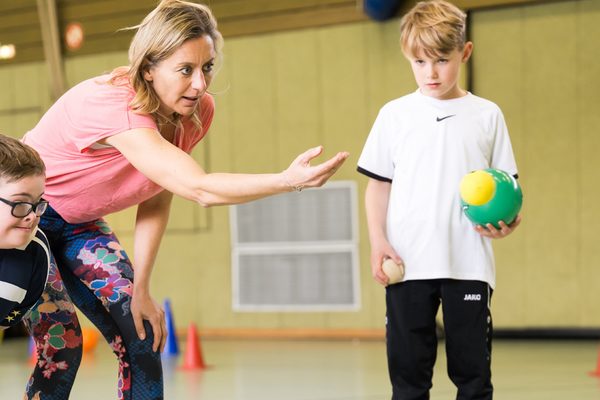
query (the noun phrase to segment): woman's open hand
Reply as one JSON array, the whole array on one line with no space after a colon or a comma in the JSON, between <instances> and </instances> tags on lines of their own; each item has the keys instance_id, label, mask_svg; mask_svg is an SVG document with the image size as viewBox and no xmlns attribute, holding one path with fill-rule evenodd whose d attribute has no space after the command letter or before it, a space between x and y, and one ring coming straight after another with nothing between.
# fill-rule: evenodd
<instances>
[{"instance_id":1,"label":"woman's open hand","mask_svg":"<svg viewBox=\"0 0 600 400\"><path fill-rule=\"evenodd\" d=\"M287 185L294 190L299 191L306 187L320 187L336 172L349 156L349 152L338 152L335 156L324 162L311 167L310 162L321 154L323 150L322 145L308 150L298 156L282 174Z\"/></svg>"}]
</instances>

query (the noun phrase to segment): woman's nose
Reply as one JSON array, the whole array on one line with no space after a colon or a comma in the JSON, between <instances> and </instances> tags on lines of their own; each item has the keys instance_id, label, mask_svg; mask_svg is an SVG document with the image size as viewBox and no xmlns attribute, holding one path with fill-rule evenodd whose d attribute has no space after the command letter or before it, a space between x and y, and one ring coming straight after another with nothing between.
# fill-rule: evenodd
<instances>
[{"instance_id":1,"label":"woman's nose","mask_svg":"<svg viewBox=\"0 0 600 400\"><path fill-rule=\"evenodd\" d=\"M192 88L201 92L204 92L207 88L206 80L203 71L199 71L194 73L192 81Z\"/></svg>"}]
</instances>

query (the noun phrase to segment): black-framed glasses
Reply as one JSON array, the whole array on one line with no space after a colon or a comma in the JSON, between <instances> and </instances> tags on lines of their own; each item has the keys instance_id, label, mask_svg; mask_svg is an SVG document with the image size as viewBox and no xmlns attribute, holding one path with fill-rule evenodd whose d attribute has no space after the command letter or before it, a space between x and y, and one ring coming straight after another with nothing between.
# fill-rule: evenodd
<instances>
[{"instance_id":1,"label":"black-framed glasses","mask_svg":"<svg viewBox=\"0 0 600 400\"><path fill-rule=\"evenodd\" d=\"M49 202L41 198L37 203L33 203L21 201L14 202L7 200L3 198L0 198L0 201L12 207L11 209L11 213L14 217L19 218L23 218L27 216L33 211L37 217L41 216L46 210Z\"/></svg>"}]
</instances>

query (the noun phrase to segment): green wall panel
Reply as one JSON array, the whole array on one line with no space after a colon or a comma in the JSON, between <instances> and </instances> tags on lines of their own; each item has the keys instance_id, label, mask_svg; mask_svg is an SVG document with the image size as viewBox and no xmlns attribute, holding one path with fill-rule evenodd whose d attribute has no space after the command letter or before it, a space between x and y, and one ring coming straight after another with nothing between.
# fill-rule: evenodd
<instances>
[{"instance_id":1,"label":"green wall panel","mask_svg":"<svg viewBox=\"0 0 600 400\"><path fill-rule=\"evenodd\" d=\"M367 179L354 171L367 134L381 106L390 100L415 90L415 82L398 46L398 20L383 23L365 22L228 39L225 44L223 64L211 87L218 108L208 136L191 154L208 171L243 172L276 172L285 169L297 154L320 143L326 147L322 160L340 150L350 151L351 157L335 178L358 181L361 308L358 312L314 313L234 313L231 308L231 244L228 206L205 209L181 199L174 199L170 224L162 244L152 282L155 299L171 298L178 327L194 321L204 328L383 328L385 309L383 289L372 280L369 265L369 247L363 197ZM586 0L476 11L472 12L473 64L473 92L497 103L505 113L517 159L525 197L522 226L510 237L496 242L498 285L492 304L496 327L597 326L600 322L600 290L600 252L598 228L600 224L598 172L600 159L596 154L600 146L600 91L596 82L600 69L597 57L600 52L600 1ZM51 102L44 63L0 67L0 131L19 137L33 126ZM128 62L126 52L69 57L64 64L68 86ZM108 217L128 253L133 256L132 231L135 210L129 210Z\"/></svg>"},{"instance_id":2,"label":"green wall panel","mask_svg":"<svg viewBox=\"0 0 600 400\"><path fill-rule=\"evenodd\" d=\"M598 243L598 190L592 183L599 165L593 148L597 148L600 125L592 104L600 104L600 95L593 81L594 73L598 73L598 30L600 3L596 1L574 1L473 13L472 35L475 41L473 80L476 93L497 102L505 113L515 150L524 192L523 224L512 237L496 242L498 265L498 287L493 306L497 326L524 327L590 327L598 324L598 253L593 243Z\"/></svg>"}]
</instances>

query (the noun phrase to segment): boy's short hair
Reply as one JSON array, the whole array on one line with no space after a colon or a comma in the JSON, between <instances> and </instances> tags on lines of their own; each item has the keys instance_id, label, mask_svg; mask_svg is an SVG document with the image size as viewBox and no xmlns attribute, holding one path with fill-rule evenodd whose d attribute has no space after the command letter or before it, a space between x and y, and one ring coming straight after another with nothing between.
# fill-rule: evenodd
<instances>
[{"instance_id":1,"label":"boy's short hair","mask_svg":"<svg viewBox=\"0 0 600 400\"><path fill-rule=\"evenodd\" d=\"M45 175L45 166L39 154L31 147L13 138L0 134L0 178L6 182L13 182L29 176Z\"/></svg>"},{"instance_id":2,"label":"boy's short hair","mask_svg":"<svg viewBox=\"0 0 600 400\"><path fill-rule=\"evenodd\" d=\"M442 0L435 0L431 1L422 1L418 3L406 14L402 18L400 23L401 43L401 48L406 57L416 57L422 52L427 56L433 58L448 54L455 50L463 51L466 41L466 14L453 4Z\"/></svg>"}]
</instances>

